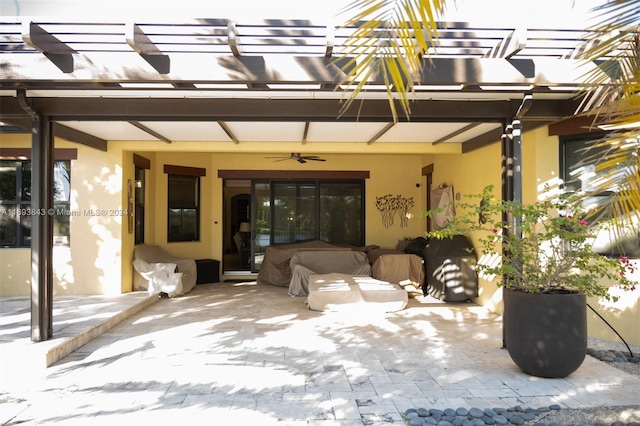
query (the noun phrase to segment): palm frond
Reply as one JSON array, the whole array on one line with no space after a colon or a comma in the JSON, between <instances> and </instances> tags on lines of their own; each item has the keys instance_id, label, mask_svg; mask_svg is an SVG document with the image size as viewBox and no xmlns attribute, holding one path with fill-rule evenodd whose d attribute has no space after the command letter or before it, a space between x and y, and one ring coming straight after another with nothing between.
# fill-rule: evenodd
<instances>
[{"instance_id":1,"label":"palm frond","mask_svg":"<svg viewBox=\"0 0 640 426\"><path fill-rule=\"evenodd\" d=\"M640 0L611 0L593 9L600 22L589 29L591 36L585 43L590 46L582 55L583 60L597 64L593 72L586 76L582 100L578 113L595 117L592 124L608 132L604 137L593 144L583 163L588 166L583 169L595 172L599 179L589 181L589 194L600 194L591 214L598 219L613 218L616 232L620 232L629 224L636 229L640 229L640 184L639 165L640 143ZM581 174L578 179L585 177Z\"/></svg>"},{"instance_id":2,"label":"palm frond","mask_svg":"<svg viewBox=\"0 0 640 426\"><path fill-rule=\"evenodd\" d=\"M579 166L583 167L585 171L577 174L574 179L579 180L585 179L588 174L594 174L597 178L588 178L588 191L584 195L590 207L589 222L598 222L602 220L611 220L615 223L614 232L619 233L626 232L630 229L638 229L640 221L640 135L634 131L610 133L600 139L595 141L585 149L584 159Z\"/></svg>"},{"instance_id":3,"label":"palm frond","mask_svg":"<svg viewBox=\"0 0 640 426\"><path fill-rule=\"evenodd\" d=\"M348 110L361 92L371 83L381 83L385 85L393 120L398 121L397 101L408 120L410 113L410 97L414 92L414 83L421 74L425 59L437 36L437 19L444 11L446 0L354 0L343 11L351 16L342 26L346 28L355 28L344 44L344 49L337 59L346 75L339 85L345 92L346 99L340 111L341 115Z\"/></svg>"},{"instance_id":4,"label":"palm frond","mask_svg":"<svg viewBox=\"0 0 640 426\"><path fill-rule=\"evenodd\" d=\"M584 61L595 63L599 66L585 76L584 97L578 113L586 113L597 116L599 121L617 120L630 114L637 113L640 78L640 65L639 61L640 45L640 0L613 0L595 8L594 13L598 15L600 22L588 30L590 35L585 43L591 47L585 50L581 56Z\"/></svg>"}]
</instances>

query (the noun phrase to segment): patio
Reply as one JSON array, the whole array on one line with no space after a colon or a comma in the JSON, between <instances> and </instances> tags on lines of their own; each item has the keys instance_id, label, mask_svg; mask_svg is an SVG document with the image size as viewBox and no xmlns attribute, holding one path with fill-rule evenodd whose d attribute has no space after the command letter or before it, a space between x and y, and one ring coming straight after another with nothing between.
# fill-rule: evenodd
<instances>
[{"instance_id":1,"label":"patio","mask_svg":"<svg viewBox=\"0 0 640 426\"><path fill-rule=\"evenodd\" d=\"M369 316L363 313L325 313L306 310L303 298L290 298L286 289L247 282L198 285L189 295L175 299L148 298L143 292L120 295L116 304L106 296L54 297L54 340L32 344L29 339L29 298L6 298L1 300L2 378L0 388L0 424L34 423L93 424L142 421L146 423L325 425L404 424L400 414L409 408L548 406L554 404L569 408L604 406L640 405L640 379L587 356L582 368L567 378L550 380L531 377L519 372L501 345L501 318L474 304L445 304L429 298L411 298L407 308L397 313ZM95 330L86 343L47 369L42 368L46 351L66 340L71 340L88 330ZM22 362L6 362L16 356Z\"/></svg>"}]
</instances>

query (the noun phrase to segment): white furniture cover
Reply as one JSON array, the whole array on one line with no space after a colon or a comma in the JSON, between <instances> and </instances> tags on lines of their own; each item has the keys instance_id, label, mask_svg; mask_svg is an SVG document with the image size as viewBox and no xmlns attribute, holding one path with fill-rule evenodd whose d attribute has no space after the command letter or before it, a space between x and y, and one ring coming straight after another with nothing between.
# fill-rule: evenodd
<instances>
[{"instance_id":1,"label":"white furniture cover","mask_svg":"<svg viewBox=\"0 0 640 426\"><path fill-rule=\"evenodd\" d=\"M165 293L171 298L184 293L182 281L183 273L175 272L177 264L171 263L147 263L141 260L134 260L133 264L135 271L148 281L148 286L147 291L150 293Z\"/></svg>"},{"instance_id":2,"label":"white furniture cover","mask_svg":"<svg viewBox=\"0 0 640 426\"><path fill-rule=\"evenodd\" d=\"M345 311L362 310L376 312L394 312L404 309L408 302L408 293L398 285L375 279L369 276L355 276L347 274L332 273L328 274L314 275L309 277L309 294L307 301L309 309L320 311Z\"/></svg>"},{"instance_id":3,"label":"white furniture cover","mask_svg":"<svg viewBox=\"0 0 640 426\"><path fill-rule=\"evenodd\" d=\"M166 293L171 297L188 293L196 286L197 270L196 263L194 259L183 258L172 255L162 248L155 245L141 245L135 247L133 264L134 268L134 291L146 290L152 292L158 291ZM174 275L178 273L181 274L179 278Z\"/></svg>"}]
</instances>

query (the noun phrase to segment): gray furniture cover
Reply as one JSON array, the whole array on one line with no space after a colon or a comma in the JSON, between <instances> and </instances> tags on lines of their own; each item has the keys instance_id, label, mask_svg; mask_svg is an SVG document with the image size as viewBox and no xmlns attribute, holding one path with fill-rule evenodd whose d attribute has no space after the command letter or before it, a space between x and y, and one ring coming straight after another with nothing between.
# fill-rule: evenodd
<instances>
[{"instance_id":1,"label":"gray furniture cover","mask_svg":"<svg viewBox=\"0 0 640 426\"><path fill-rule=\"evenodd\" d=\"M294 296L308 296L309 278L312 275L332 273L341 273L351 275L359 275L370 276L371 268L367 255L363 252L355 251L348 249L337 249L333 250L327 250L297 251L290 259L291 279L289 285L289 295Z\"/></svg>"},{"instance_id":2,"label":"gray furniture cover","mask_svg":"<svg viewBox=\"0 0 640 426\"><path fill-rule=\"evenodd\" d=\"M413 254L395 253L386 253L377 257L372 266L372 276L376 279L393 283L398 284L404 287L410 285L417 289L421 288L424 283L424 270L422 257Z\"/></svg>"},{"instance_id":3,"label":"gray furniture cover","mask_svg":"<svg viewBox=\"0 0 640 426\"><path fill-rule=\"evenodd\" d=\"M303 250L307 251L318 250L350 250L356 247L346 247L333 244L318 240L284 245L266 246L264 257L257 278L257 284L266 284L283 287L288 287L291 280L291 274L290 261L293 255L299 251Z\"/></svg>"}]
</instances>

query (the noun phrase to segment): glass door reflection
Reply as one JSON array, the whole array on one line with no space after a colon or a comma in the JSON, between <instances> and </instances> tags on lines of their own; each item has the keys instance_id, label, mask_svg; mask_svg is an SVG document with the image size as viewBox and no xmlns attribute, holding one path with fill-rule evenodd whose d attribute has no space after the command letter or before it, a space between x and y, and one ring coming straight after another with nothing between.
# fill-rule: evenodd
<instances>
[{"instance_id":1,"label":"glass door reflection","mask_svg":"<svg viewBox=\"0 0 640 426\"><path fill-rule=\"evenodd\" d=\"M269 182L252 181L252 201L254 204L251 209L252 215L251 221L252 225L251 240L251 272L258 272L262 264L265 250L271 243L270 239L271 231L271 191Z\"/></svg>"}]
</instances>

